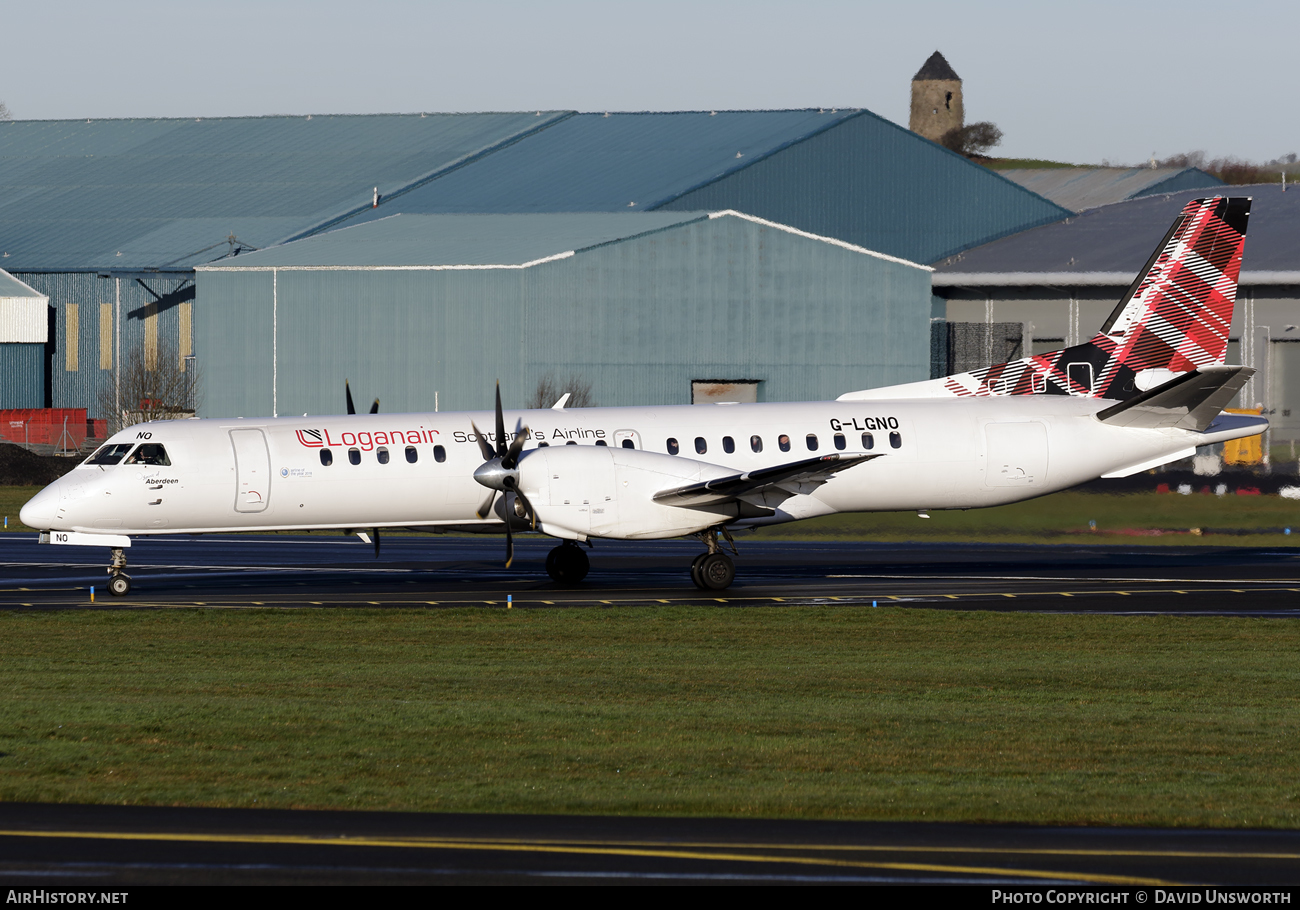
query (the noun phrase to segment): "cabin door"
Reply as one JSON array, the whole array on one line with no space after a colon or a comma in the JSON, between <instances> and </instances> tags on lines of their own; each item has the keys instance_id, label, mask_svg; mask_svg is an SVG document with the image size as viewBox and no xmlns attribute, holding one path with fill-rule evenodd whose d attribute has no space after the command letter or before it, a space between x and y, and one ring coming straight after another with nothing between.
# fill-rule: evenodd
<instances>
[{"instance_id":1,"label":"cabin door","mask_svg":"<svg viewBox=\"0 0 1300 910\"><path fill-rule=\"evenodd\" d=\"M265 436L262 429L231 429L230 436L234 452L236 468L236 485L235 511L243 513L263 512L268 506L271 477L269 452Z\"/></svg>"}]
</instances>

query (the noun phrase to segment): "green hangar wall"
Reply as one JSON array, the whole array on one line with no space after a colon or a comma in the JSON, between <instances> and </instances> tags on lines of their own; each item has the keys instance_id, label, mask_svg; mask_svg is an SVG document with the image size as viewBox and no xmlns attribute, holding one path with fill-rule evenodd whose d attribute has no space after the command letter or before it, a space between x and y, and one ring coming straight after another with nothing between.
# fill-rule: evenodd
<instances>
[{"instance_id":1,"label":"green hangar wall","mask_svg":"<svg viewBox=\"0 0 1300 910\"><path fill-rule=\"evenodd\" d=\"M489 408L498 378L508 407L523 406L544 374L579 375L590 382L600 405L689 404L692 380L759 380L759 400L819 400L855 389L928 378L931 294L929 268L736 213L655 213L638 214L468 215L404 215L336 231L197 269L196 353L204 368L204 416L237 417L340 412L346 377L360 401L379 396L384 412L432 410L436 396L442 410Z\"/></svg>"}]
</instances>

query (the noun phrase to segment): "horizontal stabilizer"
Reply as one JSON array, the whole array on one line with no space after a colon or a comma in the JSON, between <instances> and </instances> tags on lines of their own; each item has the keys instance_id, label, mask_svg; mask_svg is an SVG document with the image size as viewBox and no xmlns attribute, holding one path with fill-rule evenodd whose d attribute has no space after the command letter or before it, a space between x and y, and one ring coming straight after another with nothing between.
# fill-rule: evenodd
<instances>
[{"instance_id":1,"label":"horizontal stabilizer","mask_svg":"<svg viewBox=\"0 0 1300 910\"><path fill-rule=\"evenodd\" d=\"M882 456L877 454L832 454L691 484L661 491L653 497L654 501L667 505L689 507L733 501L778 485L810 484L818 485L830 479L834 474L858 464Z\"/></svg>"},{"instance_id":2,"label":"horizontal stabilizer","mask_svg":"<svg viewBox=\"0 0 1300 910\"><path fill-rule=\"evenodd\" d=\"M1159 428L1172 427L1200 431L1205 431L1255 372L1253 368L1238 366L1202 366L1097 413L1098 419L1111 425L1144 428Z\"/></svg>"}]
</instances>

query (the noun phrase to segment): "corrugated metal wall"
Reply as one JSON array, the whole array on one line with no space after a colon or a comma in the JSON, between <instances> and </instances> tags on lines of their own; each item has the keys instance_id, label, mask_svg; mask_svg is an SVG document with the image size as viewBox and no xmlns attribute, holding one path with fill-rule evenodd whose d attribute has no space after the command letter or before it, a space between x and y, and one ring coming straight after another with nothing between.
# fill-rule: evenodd
<instances>
[{"instance_id":1,"label":"corrugated metal wall","mask_svg":"<svg viewBox=\"0 0 1300 910\"><path fill-rule=\"evenodd\" d=\"M692 379L760 379L763 400L820 400L850 390L929 377L930 282L927 272L734 218L719 218L597 248L566 259L523 270L455 271L200 271L195 334L205 388L204 416L263 416L271 413L273 376L278 414L339 413L343 408L343 381L350 378L359 407L377 395L385 412L433 409L435 389L443 411L491 407L494 381L499 378L507 406L522 407L544 373L579 374L590 381L600 405L689 404Z\"/></svg>"},{"instance_id":2,"label":"corrugated metal wall","mask_svg":"<svg viewBox=\"0 0 1300 910\"><path fill-rule=\"evenodd\" d=\"M916 135L867 112L706 186L678 198L660 208L675 211L734 209L917 262L930 263L974 245L1066 217L1072 213L955 154L918 139Z\"/></svg>"},{"instance_id":3,"label":"corrugated metal wall","mask_svg":"<svg viewBox=\"0 0 1300 910\"><path fill-rule=\"evenodd\" d=\"M111 388L118 351L126 359L134 348L143 350L148 336L156 338L159 351L180 357L182 310L193 303L193 286L188 279L146 279L157 298L133 278L101 278L93 273L32 273L13 273L30 286L48 296L54 314L50 343L53 354L47 395L43 368L39 364L34 373L5 369L0 378L0 402L5 407L42 407L47 401L52 408L85 407L92 418L108 417L99 407L102 390ZM14 404L19 400L33 403Z\"/></svg>"},{"instance_id":4,"label":"corrugated metal wall","mask_svg":"<svg viewBox=\"0 0 1300 910\"><path fill-rule=\"evenodd\" d=\"M39 408L44 405L44 385L43 381L45 345L25 343L0 344L0 409Z\"/></svg>"}]
</instances>

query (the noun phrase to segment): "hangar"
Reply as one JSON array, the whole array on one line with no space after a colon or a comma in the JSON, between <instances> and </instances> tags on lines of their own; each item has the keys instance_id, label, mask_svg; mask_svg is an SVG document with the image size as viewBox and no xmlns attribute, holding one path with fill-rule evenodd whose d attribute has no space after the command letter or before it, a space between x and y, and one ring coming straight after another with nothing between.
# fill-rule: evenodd
<instances>
[{"instance_id":1,"label":"hangar","mask_svg":"<svg viewBox=\"0 0 1300 910\"><path fill-rule=\"evenodd\" d=\"M1076 344L1091 336L1108 316L1186 202L1215 191L1254 197L1227 356L1229 362L1253 366L1259 371L1239 394L1240 407L1263 407L1271 422L1273 442L1300 439L1300 241L1300 193L1267 184L1194 190L1144 197L1091 209L1068 219L962 252L938 262L933 278L934 293L947 322L947 363L939 341L935 371L975 360L981 365Z\"/></svg>"},{"instance_id":2,"label":"hangar","mask_svg":"<svg viewBox=\"0 0 1300 910\"><path fill-rule=\"evenodd\" d=\"M7 121L0 130L0 265L48 299L53 316L42 344L39 373L28 366L0 378L0 406L87 407L94 413L105 388L115 383L130 351L171 358L213 379L228 352L201 337L201 326L220 325L224 317L197 292L195 268L390 214L462 214L677 213L734 210L813 235L920 263L1066 216L1067 210L868 111L814 109L797 111L716 111L649 114L546 112L79 121ZM799 284L784 289L790 312L807 312L818 301ZM462 344L485 349L494 325L465 324ZM703 334L723 363L736 340L723 331ZM790 343L804 352L806 370L820 366L803 334ZM206 415L228 393L205 382ZM702 285L729 281L729 275L695 273ZM384 348L357 351L360 359L382 360ZM9 361L23 352L0 349Z\"/></svg>"},{"instance_id":3,"label":"hangar","mask_svg":"<svg viewBox=\"0 0 1300 910\"><path fill-rule=\"evenodd\" d=\"M583 375L601 405L678 404L700 399L702 387L726 386L725 400L817 400L857 388L926 378L931 301L930 268L738 212L658 212L642 213L395 215L196 268L200 306L195 327L199 360L206 362L207 413L229 417L339 412L345 377L360 395L381 397L384 412L480 408L489 404L498 378L507 407L523 407L545 373Z\"/></svg>"}]
</instances>

